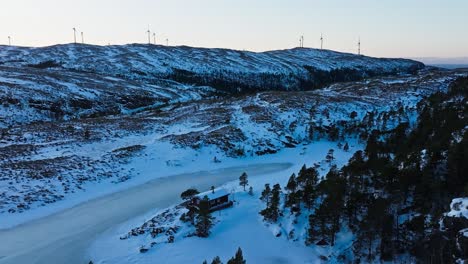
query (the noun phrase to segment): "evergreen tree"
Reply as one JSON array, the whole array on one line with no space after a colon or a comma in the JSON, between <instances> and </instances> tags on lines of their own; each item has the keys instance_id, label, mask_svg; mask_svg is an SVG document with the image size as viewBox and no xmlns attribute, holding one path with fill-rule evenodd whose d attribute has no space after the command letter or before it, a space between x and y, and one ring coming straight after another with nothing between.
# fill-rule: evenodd
<instances>
[{"instance_id":1,"label":"evergreen tree","mask_svg":"<svg viewBox=\"0 0 468 264\"><path fill-rule=\"evenodd\" d=\"M260 214L264 216L264 220L274 222L276 222L279 216L279 208L280 198L281 188L279 184L275 184L271 192L271 198L270 202L265 209L260 212Z\"/></svg>"},{"instance_id":2,"label":"evergreen tree","mask_svg":"<svg viewBox=\"0 0 468 264\"><path fill-rule=\"evenodd\" d=\"M199 194L199 192L198 190L193 188L190 188L185 191L181 193L180 197L182 198L180 199L186 200L190 200L194 197Z\"/></svg>"},{"instance_id":3,"label":"evergreen tree","mask_svg":"<svg viewBox=\"0 0 468 264\"><path fill-rule=\"evenodd\" d=\"M296 180L296 175L293 173L289 179L287 184L285 188L288 192L288 193L285 206L290 207L294 206L295 205L300 201L298 198L298 193L296 193L298 186L298 184Z\"/></svg>"},{"instance_id":4,"label":"evergreen tree","mask_svg":"<svg viewBox=\"0 0 468 264\"><path fill-rule=\"evenodd\" d=\"M319 174L317 170L313 167L309 168L307 168L306 169L305 164L300 171L297 178L296 177L297 184L298 186L303 187L308 183L312 185L312 186L316 186L318 181Z\"/></svg>"},{"instance_id":5,"label":"evergreen tree","mask_svg":"<svg viewBox=\"0 0 468 264\"><path fill-rule=\"evenodd\" d=\"M329 163L333 162L334 158L334 151L333 149L329 149L329 150L326 156L326 161Z\"/></svg>"},{"instance_id":6,"label":"evergreen tree","mask_svg":"<svg viewBox=\"0 0 468 264\"><path fill-rule=\"evenodd\" d=\"M325 203L323 203L315 210L314 214L309 215L309 228L307 231L306 245L309 245L318 241L323 240L329 243L328 235L329 231L328 214L329 208L327 208Z\"/></svg>"},{"instance_id":7,"label":"evergreen tree","mask_svg":"<svg viewBox=\"0 0 468 264\"><path fill-rule=\"evenodd\" d=\"M291 193L297 192L296 191L298 185L296 179L296 175L293 173L290 177L287 184L285 189Z\"/></svg>"},{"instance_id":8,"label":"evergreen tree","mask_svg":"<svg viewBox=\"0 0 468 264\"><path fill-rule=\"evenodd\" d=\"M309 168L302 167L305 169L301 170L300 174L297 178L297 179L298 184L302 187L302 189L300 193L300 199L303 201L309 210L311 208L314 201L317 197L316 187L317 187L318 180L319 174L317 170L313 167ZM298 197L299 195L295 196Z\"/></svg>"},{"instance_id":9,"label":"evergreen tree","mask_svg":"<svg viewBox=\"0 0 468 264\"><path fill-rule=\"evenodd\" d=\"M348 142L346 142L343 148L343 150L347 152L349 150L349 146Z\"/></svg>"},{"instance_id":10,"label":"evergreen tree","mask_svg":"<svg viewBox=\"0 0 468 264\"><path fill-rule=\"evenodd\" d=\"M248 174L247 176L246 172L243 172L241 176L239 178L239 184L241 187L242 185L245 192L245 188L248 184Z\"/></svg>"},{"instance_id":11,"label":"evergreen tree","mask_svg":"<svg viewBox=\"0 0 468 264\"><path fill-rule=\"evenodd\" d=\"M196 224L195 222L196 232L197 236L202 237L208 237L210 233L210 230L213 224L213 218L211 215L210 209L209 200L207 196L206 196L200 201L199 205L199 209L198 214L196 218Z\"/></svg>"},{"instance_id":12,"label":"evergreen tree","mask_svg":"<svg viewBox=\"0 0 468 264\"><path fill-rule=\"evenodd\" d=\"M250 185L248 194L251 196L255 195L254 194L253 191L253 187L251 186Z\"/></svg>"},{"instance_id":13,"label":"evergreen tree","mask_svg":"<svg viewBox=\"0 0 468 264\"><path fill-rule=\"evenodd\" d=\"M241 248L238 248L237 253L236 251L235 257L231 258L227 263L228 264L246 264L246 260L244 260L243 255Z\"/></svg>"},{"instance_id":14,"label":"evergreen tree","mask_svg":"<svg viewBox=\"0 0 468 264\"><path fill-rule=\"evenodd\" d=\"M222 264L222 262L219 256L216 256L211 263L212 264Z\"/></svg>"},{"instance_id":15,"label":"evergreen tree","mask_svg":"<svg viewBox=\"0 0 468 264\"><path fill-rule=\"evenodd\" d=\"M271 194L271 189L269 184L265 184L265 189L263 190L261 194L261 198L259 198L267 204L267 206L269 206Z\"/></svg>"},{"instance_id":16,"label":"evergreen tree","mask_svg":"<svg viewBox=\"0 0 468 264\"><path fill-rule=\"evenodd\" d=\"M305 164L304 164L300 170L297 177L297 183L298 185L302 185L305 180L306 180L307 176L307 168Z\"/></svg>"},{"instance_id":17,"label":"evergreen tree","mask_svg":"<svg viewBox=\"0 0 468 264\"><path fill-rule=\"evenodd\" d=\"M316 189L314 185L309 181L307 181L303 189L302 196L302 200L306 206L309 210L312 208L313 203L317 197Z\"/></svg>"}]
</instances>

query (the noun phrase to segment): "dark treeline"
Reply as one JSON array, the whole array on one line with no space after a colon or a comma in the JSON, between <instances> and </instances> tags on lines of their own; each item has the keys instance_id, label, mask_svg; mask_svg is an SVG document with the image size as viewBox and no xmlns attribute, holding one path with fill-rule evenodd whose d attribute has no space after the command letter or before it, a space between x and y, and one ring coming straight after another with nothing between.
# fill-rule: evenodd
<instances>
[{"instance_id":1,"label":"dark treeline","mask_svg":"<svg viewBox=\"0 0 468 264\"><path fill-rule=\"evenodd\" d=\"M351 69L345 68L339 69L335 69L328 71L305 65L303 73L265 73L259 72L255 73L235 72L221 69L217 71L204 74L200 74L185 70L173 68L171 73L167 78L178 82L212 87L219 90L234 94L242 94L268 90L292 90L296 91L317 89L333 83L341 82L356 81L375 76L396 75L400 73L398 71L388 72L384 69L380 71L372 71L364 69ZM421 66L419 65L414 68L407 69L406 73L415 73Z\"/></svg>"}]
</instances>

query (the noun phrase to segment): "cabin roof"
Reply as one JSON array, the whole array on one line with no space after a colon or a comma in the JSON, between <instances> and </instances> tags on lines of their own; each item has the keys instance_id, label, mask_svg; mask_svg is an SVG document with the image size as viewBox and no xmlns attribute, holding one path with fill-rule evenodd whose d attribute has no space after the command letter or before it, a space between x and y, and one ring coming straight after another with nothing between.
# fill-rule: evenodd
<instances>
[{"instance_id":1,"label":"cabin roof","mask_svg":"<svg viewBox=\"0 0 468 264\"><path fill-rule=\"evenodd\" d=\"M207 192L196 195L201 199L202 199L206 196L208 196L208 199L211 200L217 199L217 198L225 196L231 194L225 189L217 189L219 190L215 190L213 194L212 191Z\"/></svg>"}]
</instances>

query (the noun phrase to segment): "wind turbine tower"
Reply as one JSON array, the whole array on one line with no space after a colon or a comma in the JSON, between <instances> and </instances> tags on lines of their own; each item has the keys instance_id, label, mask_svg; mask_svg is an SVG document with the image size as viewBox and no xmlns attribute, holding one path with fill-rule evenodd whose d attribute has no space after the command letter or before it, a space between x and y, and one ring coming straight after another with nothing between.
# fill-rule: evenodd
<instances>
[{"instance_id":1,"label":"wind turbine tower","mask_svg":"<svg viewBox=\"0 0 468 264\"><path fill-rule=\"evenodd\" d=\"M302 34L299 39L299 47L302 48L304 47L304 37Z\"/></svg>"},{"instance_id":2,"label":"wind turbine tower","mask_svg":"<svg viewBox=\"0 0 468 264\"><path fill-rule=\"evenodd\" d=\"M7 45L11 46L11 36L8 36L8 42L9 44Z\"/></svg>"},{"instance_id":3,"label":"wind turbine tower","mask_svg":"<svg viewBox=\"0 0 468 264\"><path fill-rule=\"evenodd\" d=\"M170 39L166 38L166 46L169 46L169 40Z\"/></svg>"},{"instance_id":4,"label":"wind turbine tower","mask_svg":"<svg viewBox=\"0 0 468 264\"><path fill-rule=\"evenodd\" d=\"M321 34L320 40L321 44L321 48L320 48L322 51L323 47L323 34Z\"/></svg>"},{"instance_id":5,"label":"wind turbine tower","mask_svg":"<svg viewBox=\"0 0 468 264\"><path fill-rule=\"evenodd\" d=\"M147 33L148 35L148 44L151 44L151 32L149 28L149 25L148 27Z\"/></svg>"},{"instance_id":6,"label":"wind turbine tower","mask_svg":"<svg viewBox=\"0 0 468 264\"><path fill-rule=\"evenodd\" d=\"M154 45L156 45L156 33L153 33L153 37Z\"/></svg>"},{"instance_id":7,"label":"wind turbine tower","mask_svg":"<svg viewBox=\"0 0 468 264\"><path fill-rule=\"evenodd\" d=\"M81 39L83 45L84 43L84 34L85 33L81 32Z\"/></svg>"},{"instance_id":8,"label":"wind turbine tower","mask_svg":"<svg viewBox=\"0 0 468 264\"><path fill-rule=\"evenodd\" d=\"M358 55L361 55L361 43L360 38L359 36L358 45Z\"/></svg>"},{"instance_id":9,"label":"wind turbine tower","mask_svg":"<svg viewBox=\"0 0 468 264\"><path fill-rule=\"evenodd\" d=\"M74 34L74 42L76 45L77 40L76 42L76 28L73 28Z\"/></svg>"}]
</instances>

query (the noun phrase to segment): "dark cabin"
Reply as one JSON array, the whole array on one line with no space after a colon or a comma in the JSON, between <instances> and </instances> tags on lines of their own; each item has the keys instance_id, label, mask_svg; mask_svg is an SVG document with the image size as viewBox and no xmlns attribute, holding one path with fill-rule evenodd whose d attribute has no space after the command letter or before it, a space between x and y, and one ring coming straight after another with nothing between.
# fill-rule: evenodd
<instances>
[{"instance_id":1,"label":"dark cabin","mask_svg":"<svg viewBox=\"0 0 468 264\"><path fill-rule=\"evenodd\" d=\"M219 190L216 190L216 191L205 194L200 194L194 197L192 201L193 205L197 207L201 200L206 196L207 196L209 200L210 210L211 212L224 209L232 206L234 204L233 203L230 199L230 193L223 189Z\"/></svg>"}]
</instances>

